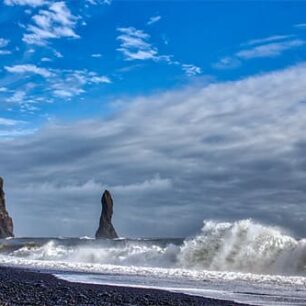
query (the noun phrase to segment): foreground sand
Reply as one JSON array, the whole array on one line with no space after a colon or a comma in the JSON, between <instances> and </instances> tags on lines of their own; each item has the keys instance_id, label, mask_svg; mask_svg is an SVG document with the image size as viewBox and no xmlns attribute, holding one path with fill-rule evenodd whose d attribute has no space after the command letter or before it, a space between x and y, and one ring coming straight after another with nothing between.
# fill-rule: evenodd
<instances>
[{"instance_id":1,"label":"foreground sand","mask_svg":"<svg viewBox=\"0 0 306 306\"><path fill-rule=\"evenodd\" d=\"M189 306L194 305L217 306L215 305L228 306L244 305L232 302L215 300L199 297L195 297L177 293L172 293L160 290L144 289L110 286L86 284L72 283L60 280L50 274L44 273L34 272L27 270L12 268L0 267L0 305L127 305L131 306L140 305L184 305Z\"/></svg>"}]
</instances>

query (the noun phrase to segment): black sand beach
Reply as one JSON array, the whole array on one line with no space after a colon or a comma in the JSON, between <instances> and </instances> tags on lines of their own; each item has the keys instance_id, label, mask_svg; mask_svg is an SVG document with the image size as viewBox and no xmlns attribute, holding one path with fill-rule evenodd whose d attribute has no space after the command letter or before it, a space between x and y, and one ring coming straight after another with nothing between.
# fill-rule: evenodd
<instances>
[{"instance_id":1,"label":"black sand beach","mask_svg":"<svg viewBox=\"0 0 306 306\"><path fill-rule=\"evenodd\" d=\"M35 272L27 270L12 268L0 267L0 305L96 305L183 305L232 306L245 305L231 302L191 296L159 290L120 287L88 284L72 283L58 279L51 274Z\"/></svg>"}]
</instances>

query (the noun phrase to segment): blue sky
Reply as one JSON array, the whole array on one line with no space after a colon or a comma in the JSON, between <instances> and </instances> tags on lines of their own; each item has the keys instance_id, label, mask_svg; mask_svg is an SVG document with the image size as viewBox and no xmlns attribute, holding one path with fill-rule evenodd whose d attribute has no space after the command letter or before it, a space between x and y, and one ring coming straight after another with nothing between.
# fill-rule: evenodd
<instances>
[{"instance_id":1,"label":"blue sky","mask_svg":"<svg viewBox=\"0 0 306 306\"><path fill-rule=\"evenodd\" d=\"M22 128L39 126L47 119L67 119L103 115L112 110L111 102L115 99L128 96L141 95L188 85L195 82L202 83L238 79L250 75L281 68L304 61L306 32L305 21L305 3L301 2L232 2L228 3L197 1L131 1L76 1L6 0L1 3L0 17L1 25L0 34L1 42L1 118L25 121ZM37 24L43 19L49 24ZM50 38L43 38L44 33Z\"/></svg>"},{"instance_id":2,"label":"blue sky","mask_svg":"<svg viewBox=\"0 0 306 306\"><path fill-rule=\"evenodd\" d=\"M43 235L89 235L95 231L95 219L101 207L95 206L103 189L108 188L113 191L119 207L117 223L118 231L130 235L181 236L195 233L205 218L228 220L248 218L284 226L301 235L306 231L305 191L300 181L306 177L304 170L304 137L306 89L306 3L302 1L219 1L115 1L92 0L70 1L34 0L0 0L0 143L1 174L7 182L7 192L18 235L35 235L35 228L30 226L35 223ZM46 230L39 216L50 214L50 208L55 217ZM160 227L143 221L144 216L160 221ZM168 219L174 216L177 221L169 224ZM79 214L85 212L84 220L79 220Z\"/></svg>"}]
</instances>

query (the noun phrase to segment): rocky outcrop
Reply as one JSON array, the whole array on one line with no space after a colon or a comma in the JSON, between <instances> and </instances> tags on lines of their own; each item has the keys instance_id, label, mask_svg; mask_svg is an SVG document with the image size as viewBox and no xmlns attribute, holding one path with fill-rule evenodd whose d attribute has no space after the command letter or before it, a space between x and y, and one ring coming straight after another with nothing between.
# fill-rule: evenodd
<instances>
[{"instance_id":1,"label":"rocky outcrop","mask_svg":"<svg viewBox=\"0 0 306 306\"><path fill-rule=\"evenodd\" d=\"M1 176L0 179L0 238L14 237L13 236L13 224L12 219L9 215L6 209L5 196L3 189L4 182Z\"/></svg>"},{"instance_id":2,"label":"rocky outcrop","mask_svg":"<svg viewBox=\"0 0 306 306\"><path fill-rule=\"evenodd\" d=\"M111 239L118 238L118 236L113 226L111 221L113 213L113 201L110 192L107 190L104 191L101 201L102 203L102 211L100 219L99 227L96 233L96 238L99 239Z\"/></svg>"}]
</instances>

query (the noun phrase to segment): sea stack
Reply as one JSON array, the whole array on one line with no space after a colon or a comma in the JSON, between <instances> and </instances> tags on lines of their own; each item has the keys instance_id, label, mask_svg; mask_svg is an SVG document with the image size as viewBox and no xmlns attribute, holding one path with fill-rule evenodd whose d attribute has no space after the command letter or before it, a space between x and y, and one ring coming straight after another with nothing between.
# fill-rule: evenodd
<instances>
[{"instance_id":1,"label":"sea stack","mask_svg":"<svg viewBox=\"0 0 306 306\"><path fill-rule=\"evenodd\" d=\"M100 219L99 227L96 233L96 239L111 239L118 238L118 236L113 226L111 221L113 213L113 201L110 192L107 190L105 190L102 197L101 201L102 205L102 211Z\"/></svg>"},{"instance_id":2,"label":"sea stack","mask_svg":"<svg viewBox=\"0 0 306 306\"><path fill-rule=\"evenodd\" d=\"M0 238L14 237L13 230L13 223L12 219L9 215L6 209L5 196L3 189L4 182L2 177L0 177Z\"/></svg>"}]
</instances>

